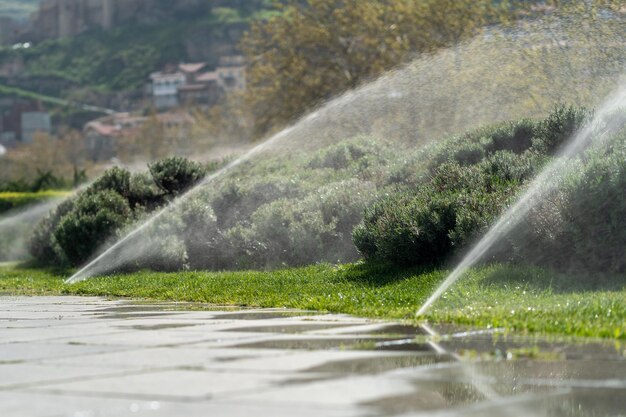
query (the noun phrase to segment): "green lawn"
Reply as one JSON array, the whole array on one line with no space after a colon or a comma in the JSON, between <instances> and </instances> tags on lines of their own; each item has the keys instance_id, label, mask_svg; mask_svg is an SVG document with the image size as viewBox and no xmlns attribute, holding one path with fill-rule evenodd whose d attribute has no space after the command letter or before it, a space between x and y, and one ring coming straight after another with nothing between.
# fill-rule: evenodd
<instances>
[{"instance_id":1,"label":"green lawn","mask_svg":"<svg viewBox=\"0 0 626 417\"><path fill-rule=\"evenodd\" d=\"M12 265L0 266L0 293L35 295L71 294L137 298L155 300L187 301L265 307L286 307L346 313L374 318L403 319L415 322L425 319L414 317L418 308L448 271L401 270L380 266L354 264L339 266L321 265L268 272L251 271L239 272L194 272L164 273L144 272L93 279L74 285L62 284L68 272L28 268ZM496 265L474 270L434 305L425 318L431 322L444 322L482 326L502 327L513 331L626 339L626 277L564 275L533 268Z\"/></svg>"}]
</instances>

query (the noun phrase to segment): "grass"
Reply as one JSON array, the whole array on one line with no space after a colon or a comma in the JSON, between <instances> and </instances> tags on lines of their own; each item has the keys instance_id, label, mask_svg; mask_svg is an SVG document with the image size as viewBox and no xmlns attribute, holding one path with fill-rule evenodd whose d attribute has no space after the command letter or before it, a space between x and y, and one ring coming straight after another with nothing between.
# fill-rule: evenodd
<instances>
[{"instance_id":1,"label":"grass","mask_svg":"<svg viewBox=\"0 0 626 417\"><path fill-rule=\"evenodd\" d=\"M257 271L222 272L191 272L169 273L143 272L99 278L72 285L65 285L62 280L69 275L68 271L36 269L12 265L0 266L0 293L28 295L60 295L64 294L138 298L150 300L186 301L245 306L299 308L351 314L373 318L400 319L416 322L423 319L415 317L415 311L446 275L446 270L403 270L379 265L349 264L340 266L320 265L267 272ZM433 306L425 318L431 322L442 322L484 327L499 327L518 332L626 339L626 277L582 274L566 275L531 267L494 265L475 269Z\"/></svg>"},{"instance_id":2,"label":"grass","mask_svg":"<svg viewBox=\"0 0 626 417\"><path fill-rule=\"evenodd\" d=\"M0 199L35 199L44 198L67 197L72 193L70 191L52 190L43 190L45 191L31 192L0 192Z\"/></svg>"},{"instance_id":3,"label":"grass","mask_svg":"<svg viewBox=\"0 0 626 417\"><path fill-rule=\"evenodd\" d=\"M48 190L47 191L29 192L0 192L0 214L10 210L15 209L32 204L41 202L57 198L63 198L68 196L72 193L68 191Z\"/></svg>"}]
</instances>

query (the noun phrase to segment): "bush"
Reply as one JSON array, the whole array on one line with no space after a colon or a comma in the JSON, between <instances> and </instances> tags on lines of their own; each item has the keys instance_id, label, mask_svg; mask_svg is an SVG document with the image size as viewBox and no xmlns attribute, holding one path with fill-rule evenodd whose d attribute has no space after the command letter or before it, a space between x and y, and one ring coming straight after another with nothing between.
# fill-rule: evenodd
<instances>
[{"instance_id":1,"label":"bush","mask_svg":"<svg viewBox=\"0 0 626 417\"><path fill-rule=\"evenodd\" d=\"M200 165L181 158L170 158L153 164L149 167L153 177L143 173L131 175L127 170L116 167L108 170L90 186L76 197L63 203L37 225L29 244L30 253L39 261L50 264L68 264L76 266L93 256L96 250L137 219L145 216L171 199L174 195L186 189L201 179L205 171ZM186 259L185 246L179 236L183 223L179 218L171 218L164 216L167 220L162 227L158 221L150 245L141 243L140 247L148 252L138 254L144 264L169 269L182 266Z\"/></svg>"},{"instance_id":2,"label":"bush","mask_svg":"<svg viewBox=\"0 0 626 417\"><path fill-rule=\"evenodd\" d=\"M189 266L193 269L206 268L218 268L224 264L220 256L221 246L220 235L217 226L216 217L211 207L206 199L201 196L198 198L194 198L182 203L181 212L181 218L183 225L182 241L183 240Z\"/></svg>"},{"instance_id":3,"label":"bush","mask_svg":"<svg viewBox=\"0 0 626 417\"><path fill-rule=\"evenodd\" d=\"M130 176L127 199L130 207L134 210L145 209L143 210L151 211L163 204L165 202L163 193L156 187L156 185L149 175L142 173L137 173Z\"/></svg>"},{"instance_id":4,"label":"bush","mask_svg":"<svg viewBox=\"0 0 626 417\"><path fill-rule=\"evenodd\" d=\"M402 265L425 264L439 264L451 249L451 243L447 235L448 230L454 228L454 219L453 204L450 194L424 193L418 195L400 194L383 199L366 210L363 223L356 227L353 233L354 243L360 252L366 259L388 261Z\"/></svg>"},{"instance_id":5,"label":"bush","mask_svg":"<svg viewBox=\"0 0 626 417\"><path fill-rule=\"evenodd\" d=\"M54 232L54 237L67 258L72 264L77 265L87 261L103 243L113 236L116 231L131 219L131 211L126 200L117 192L109 190L83 194L77 199L73 210L61 218Z\"/></svg>"},{"instance_id":6,"label":"bush","mask_svg":"<svg viewBox=\"0 0 626 417\"><path fill-rule=\"evenodd\" d=\"M106 171L87 188L87 193L94 193L104 191L113 191L123 197L127 198L130 193L130 180L131 176L130 172L122 168L114 167Z\"/></svg>"},{"instance_id":7,"label":"bush","mask_svg":"<svg viewBox=\"0 0 626 417\"><path fill-rule=\"evenodd\" d=\"M367 259L389 262L404 265L439 265L487 228L504 208L517 187L517 183L498 176L488 171L490 164L478 164L464 167L457 162L442 164L437 170L430 183L424 184L412 191L393 194L382 199L366 210L363 222L356 227L353 233L353 241L360 253Z\"/></svg>"},{"instance_id":8,"label":"bush","mask_svg":"<svg viewBox=\"0 0 626 417\"><path fill-rule=\"evenodd\" d=\"M545 120L534 122L526 120L484 128L469 134L450 139L432 151L430 177L422 175L412 188L386 196L367 209L363 221L353 231L354 243L365 258L410 265L440 264L471 243L493 223L520 189L536 177L545 166L554 159L554 155L588 120L590 112L572 107L558 107ZM528 212L519 213L525 218L489 253L492 259L530 263L566 270L586 269L592 271L621 272L626 271L626 206L623 194L626 187L626 130L621 112L618 116L612 115L610 126L623 129L612 137L596 143L575 158L563 160L557 171L546 179L541 197L532 201Z\"/></svg>"},{"instance_id":9,"label":"bush","mask_svg":"<svg viewBox=\"0 0 626 417\"><path fill-rule=\"evenodd\" d=\"M229 181L224 185L220 189L212 200L211 204L217 218L217 223L221 229L227 229L234 226L239 222L249 219L250 215L263 205L271 202L280 198L298 198L303 194L303 190L300 189L299 185L289 179L278 176L265 177L260 179L253 178L246 181Z\"/></svg>"},{"instance_id":10,"label":"bush","mask_svg":"<svg viewBox=\"0 0 626 417\"><path fill-rule=\"evenodd\" d=\"M47 216L42 219L36 226L29 241L29 251L34 258L40 262L47 264L65 265L68 264L68 260L63 250L59 244L54 233L62 218L73 210L75 206L75 199L69 199L64 201L58 206Z\"/></svg>"},{"instance_id":11,"label":"bush","mask_svg":"<svg viewBox=\"0 0 626 417\"><path fill-rule=\"evenodd\" d=\"M540 122L534 131L534 137L532 141L533 147L540 153L546 155L552 155L569 139L591 118L591 112L585 109L571 106L559 106L552 111L548 117Z\"/></svg>"},{"instance_id":12,"label":"bush","mask_svg":"<svg viewBox=\"0 0 626 417\"><path fill-rule=\"evenodd\" d=\"M526 119L514 122L505 122L483 127L468 133L447 139L434 149L434 154L430 163L431 170L446 162L455 162L467 166L479 163L489 156L499 151L507 151L517 154L521 154L531 148L538 122Z\"/></svg>"},{"instance_id":13,"label":"bush","mask_svg":"<svg viewBox=\"0 0 626 417\"><path fill-rule=\"evenodd\" d=\"M149 165L149 170L156 185L167 194L176 195L185 191L194 185L202 179L207 172L202 165L196 162L191 161L181 157L171 157L156 162Z\"/></svg>"},{"instance_id":14,"label":"bush","mask_svg":"<svg viewBox=\"0 0 626 417\"><path fill-rule=\"evenodd\" d=\"M577 159L569 161L561 170L558 186L554 186L553 179L548 180L551 186L544 198L537 202L511 237L516 259L569 271L574 270L602 271L620 273L626 272L626 200L622 197L626 186L626 130L609 141L609 145L593 149Z\"/></svg>"}]
</instances>

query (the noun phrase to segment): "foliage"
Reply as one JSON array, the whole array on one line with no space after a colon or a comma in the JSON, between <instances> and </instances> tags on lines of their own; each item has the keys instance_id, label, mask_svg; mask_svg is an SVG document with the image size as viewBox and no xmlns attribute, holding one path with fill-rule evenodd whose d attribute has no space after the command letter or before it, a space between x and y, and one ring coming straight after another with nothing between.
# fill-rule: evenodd
<instances>
[{"instance_id":1,"label":"foliage","mask_svg":"<svg viewBox=\"0 0 626 417\"><path fill-rule=\"evenodd\" d=\"M557 108L544 120L538 125L535 131L535 137L533 141L533 146L540 152L546 154L551 154L558 150L560 146L576 132L584 122L590 118L590 113L583 109L578 109L574 107L564 107L562 106Z\"/></svg>"},{"instance_id":2,"label":"foliage","mask_svg":"<svg viewBox=\"0 0 626 417\"><path fill-rule=\"evenodd\" d=\"M584 270L595 271L608 271L622 273L626 271L625 252L626 244L625 221L626 205L622 197L626 183L626 128L608 139L606 144L601 144L574 159L562 167L558 185L548 189L544 198L534 206L528 216L524 217L517 230L510 236L510 243L514 250L516 260L523 260L568 271Z\"/></svg>"},{"instance_id":3,"label":"foliage","mask_svg":"<svg viewBox=\"0 0 626 417\"><path fill-rule=\"evenodd\" d=\"M112 190L83 193L77 200L71 212L62 217L54 233L54 237L70 263L78 265L89 259L98 248L104 242L120 227L127 221L131 214L127 201L119 194Z\"/></svg>"},{"instance_id":4,"label":"foliage","mask_svg":"<svg viewBox=\"0 0 626 417\"><path fill-rule=\"evenodd\" d=\"M526 182L535 177L550 155L562 143L587 120L588 114L585 110L562 106L556 108L546 119L538 121L524 120L487 127L450 139L436 151L430 161L431 175L422 177L422 181L405 191L385 197L366 210L363 222L353 231L354 244L367 259L389 261L406 265L419 265L442 264L487 229Z\"/></svg>"},{"instance_id":5,"label":"foliage","mask_svg":"<svg viewBox=\"0 0 626 417\"><path fill-rule=\"evenodd\" d=\"M200 165L180 158L170 158L150 165L150 177L146 174L132 174L126 170L118 167L109 169L91 185L72 199L68 199L56 208L36 226L30 241L30 252L39 262L60 265L67 264L78 265L93 256L96 250L105 245L112 238L138 219L169 201L179 192L191 186L203 178L205 171ZM163 248L169 244L179 246L178 240L173 243L167 238L173 234L170 229L164 236L159 237L164 244ZM160 259L150 258L155 265L171 265L164 254ZM171 255L179 264L183 256ZM177 247L172 247L170 253L181 252Z\"/></svg>"},{"instance_id":6,"label":"foliage","mask_svg":"<svg viewBox=\"0 0 626 417\"><path fill-rule=\"evenodd\" d=\"M171 157L149 164L149 169L153 179L158 187L165 193L175 195L183 192L203 178L206 172L202 165L196 162L180 157Z\"/></svg>"},{"instance_id":7,"label":"foliage","mask_svg":"<svg viewBox=\"0 0 626 417\"><path fill-rule=\"evenodd\" d=\"M450 259L486 230L509 204L554 156L565 142L590 121L590 112L583 109L560 106L546 118L538 121L525 120L488 127L448 140L430 160L430 175L424 175L403 192L389 194L367 209L362 223L354 229L353 238L358 249L367 259L387 261L407 265L438 265ZM498 243L499 248L489 254L492 258L541 265L568 271L585 269L591 271L623 272L626 267L624 252L626 245L624 214L626 210L621 198L626 182L626 128L569 160L560 161L559 170L539 185L547 191L529 207L529 213L520 212L519 225ZM624 116L620 114L612 115L612 124L617 124Z\"/></svg>"},{"instance_id":8,"label":"foliage","mask_svg":"<svg viewBox=\"0 0 626 417\"><path fill-rule=\"evenodd\" d=\"M249 63L247 95L260 132L264 132L277 125L283 125L312 106L340 92L354 87L365 80L406 61L412 56L456 43L474 34L484 25L504 21L510 17L512 11L507 1L495 2L488 0L432 0L422 1L408 0L375 2L352 0L337 2L333 0L309 0L305 2L289 2L280 15L254 23L242 46Z\"/></svg>"},{"instance_id":9,"label":"foliage","mask_svg":"<svg viewBox=\"0 0 626 417\"><path fill-rule=\"evenodd\" d=\"M514 181L503 181L501 177L490 174L483 166L463 167L454 162L442 165L437 171L431 182L423 185L413 192L394 194L381 200L366 210L363 223L355 228L353 235L355 245L367 259L383 260L405 265L438 265L445 261L457 248L461 248L473 239L477 233L488 227L506 204L516 188Z\"/></svg>"}]
</instances>

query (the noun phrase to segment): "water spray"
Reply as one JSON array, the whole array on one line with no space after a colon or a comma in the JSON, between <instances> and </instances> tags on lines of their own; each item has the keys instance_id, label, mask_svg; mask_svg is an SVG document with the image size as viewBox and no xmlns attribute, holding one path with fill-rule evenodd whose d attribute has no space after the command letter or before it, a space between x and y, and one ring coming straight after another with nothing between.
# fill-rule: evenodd
<instances>
[{"instance_id":1,"label":"water spray","mask_svg":"<svg viewBox=\"0 0 626 417\"><path fill-rule=\"evenodd\" d=\"M535 202L542 198L547 190L546 184L558 177L568 159L578 154L592 143L600 143L618 128L622 127L623 120L605 120L616 111L626 105L626 86L622 86L617 92L607 99L596 114L591 122L587 124L569 140L567 144L550 164L538 175L518 201L507 210L487 233L470 251L453 271L426 301L417 312L416 316L422 316L435 301L485 255L497 241L513 229L530 210Z\"/></svg>"}]
</instances>

